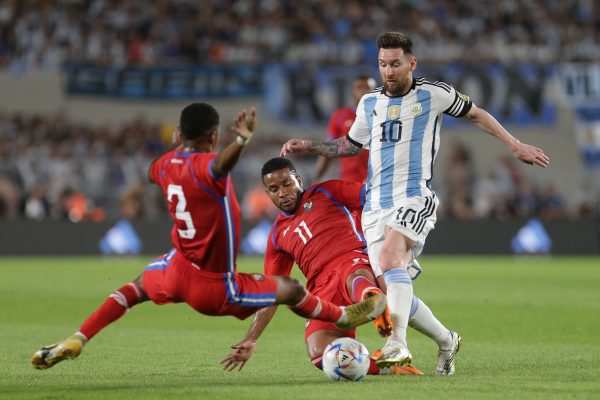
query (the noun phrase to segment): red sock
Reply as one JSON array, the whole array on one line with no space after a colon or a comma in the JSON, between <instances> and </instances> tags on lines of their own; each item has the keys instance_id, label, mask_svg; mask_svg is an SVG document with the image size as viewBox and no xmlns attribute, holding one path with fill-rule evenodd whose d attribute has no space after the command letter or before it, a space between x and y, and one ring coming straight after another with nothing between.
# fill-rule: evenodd
<instances>
[{"instance_id":1,"label":"red sock","mask_svg":"<svg viewBox=\"0 0 600 400\"><path fill-rule=\"evenodd\" d=\"M129 283L110 295L99 308L88 317L81 326L79 331L86 337L89 342L98 332L111 323L123 316L127 310L139 302L140 298L139 289L133 283Z\"/></svg>"},{"instance_id":2,"label":"red sock","mask_svg":"<svg viewBox=\"0 0 600 400\"><path fill-rule=\"evenodd\" d=\"M363 300L368 292L376 292L380 294L384 293L377 287L377 285L365 277L361 276L358 276L353 279L352 284L352 297L355 302L359 302Z\"/></svg>"},{"instance_id":3,"label":"red sock","mask_svg":"<svg viewBox=\"0 0 600 400\"><path fill-rule=\"evenodd\" d=\"M332 303L317 297L307 292L304 298L297 305L289 307L293 312L305 318L314 319L330 322L336 322L342 317L342 309Z\"/></svg>"},{"instance_id":4,"label":"red sock","mask_svg":"<svg viewBox=\"0 0 600 400\"><path fill-rule=\"evenodd\" d=\"M321 370L322 370L322 354L319 354L311 358L311 361L314 366Z\"/></svg>"},{"instance_id":5,"label":"red sock","mask_svg":"<svg viewBox=\"0 0 600 400\"><path fill-rule=\"evenodd\" d=\"M370 375L377 375L380 373L380 369L376 364L375 360L374 360L370 358L370 363L369 368L367 374Z\"/></svg>"}]
</instances>

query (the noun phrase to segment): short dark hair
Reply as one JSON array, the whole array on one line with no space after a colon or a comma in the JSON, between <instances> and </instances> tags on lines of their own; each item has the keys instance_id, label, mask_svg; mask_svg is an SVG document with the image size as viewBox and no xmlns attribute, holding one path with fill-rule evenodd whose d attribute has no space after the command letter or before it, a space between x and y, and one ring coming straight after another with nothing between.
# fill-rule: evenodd
<instances>
[{"instance_id":1,"label":"short dark hair","mask_svg":"<svg viewBox=\"0 0 600 400\"><path fill-rule=\"evenodd\" d=\"M264 164L261 171L261 176L263 179L265 175L269 174L274 171L282 169L287 168L291 171L295 171L295 167L293 163L289 159L281 157L277 157L271 159Z\"/></svg>"},{"instance_id":2,"label":"short dark hair","mask_svg":"<svg viewBox=\"0 0 600 400\"><path fill-rule=\"evenodd\" d=\"M206 103L192 103L183 109L180 116L180 124L181 135L183 139L196 139L201 138L219 125L219 115L216 109L212 106Z\"/></svg>"},{"instance_id":3,"label":"short dark hair","mask_svg":"<svg viewBox=\"0 0 600 400\"><path fill-rule=\"evenodd\" d=\"M412 48L413 42L409 37L402 33L398 32L386 32L379 37L377 41L378 51L382 48L387 49L392 49L401 48L405 54L412 53Z\"/></svg>"}]
</instances>

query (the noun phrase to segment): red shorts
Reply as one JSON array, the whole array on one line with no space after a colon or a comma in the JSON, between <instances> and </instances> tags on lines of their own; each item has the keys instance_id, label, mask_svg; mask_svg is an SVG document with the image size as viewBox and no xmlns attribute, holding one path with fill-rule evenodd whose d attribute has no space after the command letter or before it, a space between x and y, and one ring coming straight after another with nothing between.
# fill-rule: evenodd
<instances>
[{"instance_id":1,"label":"red shorts","mask_svg":"<svg viewBox=\"0 0 600 400\"><path fill-rule=\"evenodd\" d=\"M348 276L358 269L367 269L371 270L371 266L366 262L353 263L352 259L343 259L336 265L332 265L330 271L332 271L329 276L324 279L320 285L311 290L312 294L339 306L347 306L355 303L347 289L346 282ZM305 342L312 333L321 330L332 330L340 332L343 336L355 338L355 329L347 331L341 329L337 327L332 323L318 320L307 320L305 327Z\"/></svg>"},{"instance_id":2,"label":"red shorts","mask_svg":"<svg viewBox=\"0 0 600 400\"><path fill-rule=\"evenodd\" d=\"M173 249L168 253L156 259L148 265L142 276L142 285L149 298L156 304L161 304L185 302L200 313L213 316L231 315L241 319L245 319L260 309L275 304L277 284L274 277L260 274L228 273L218 273L204 271L183 257L180 253Z\"/></svg>"}]
</instances>

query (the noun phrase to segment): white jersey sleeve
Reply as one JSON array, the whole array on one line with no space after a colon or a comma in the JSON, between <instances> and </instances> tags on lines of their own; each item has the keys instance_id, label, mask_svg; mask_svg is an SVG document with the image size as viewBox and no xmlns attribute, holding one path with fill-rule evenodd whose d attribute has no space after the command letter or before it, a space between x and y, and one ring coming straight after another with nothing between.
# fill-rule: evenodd
<instances>
[{"instance_id":1,"label":"white jersey sleeve","mask_svg":"<svg viewBox=\"0 0 600 400\"><path fill-rule=\"evenodd\" d=\"M440 105L440 111L448 115L459 118L467 114L473 104L469 97L461 93L450 85L439 81L428 85L432 87L435 94Z\"/></svg>"},{"instance_id":2,"label":"white jersey sleeve","mask_svg":"<svg viewBox=\"0 0 600 400\"><path fill-rule=\"evenodd\" d=\"M371 133L374 108L376 100L376 96L373 92L365 95L360 100L356 110L356 118L347 135L347 139L354 145L364 149L369 149L369 142L371 138Z\"/></svg>"}]
</instances>

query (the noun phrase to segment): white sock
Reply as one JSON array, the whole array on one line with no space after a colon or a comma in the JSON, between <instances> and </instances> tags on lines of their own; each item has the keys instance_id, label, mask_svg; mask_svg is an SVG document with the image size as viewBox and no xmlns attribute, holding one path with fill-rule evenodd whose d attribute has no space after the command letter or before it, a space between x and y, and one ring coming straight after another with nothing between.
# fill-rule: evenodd
<instances>
[{"instance_id":1,"label":"white sock","mask_svg":"<svg viewBox=\"0 0 600 400\"><path fill-rule=\"evenodd\" d=\"M391 320L394 327L394 331L388 340L393 341L404 347L408 347L407 344L406 334L413 295L413 291L412 282L407 271L403 269L392 269L384 272L384 277L387 287L387 301L390 313Z\"/></svg>"},{"instance_id":2,"label":"white sock","mask_svg":"<svg viewBox=\"0 0 600 400\"><path fill-rule=\"evenodd\" d=\"M346 308L345 306L340 306L342 313L340 317L336 322L336 323L340 323L344 324L347 323L348 319Z\"/></svg>"},{"instance_id":3,"label":"white sock","mask_svg":"<svg viewBox=\"0 0 600 400\"><path fill-rule=\"evenodd\" d=\"M438 345L440 349L446 349L450 347L452 343L452 338L449 331L433 314L429 307L425 303L415 296L413 302L413 311L411 313L411 317L409 320L409 325L416 330L434 340Z\"/></svg>"}]
</instances>

